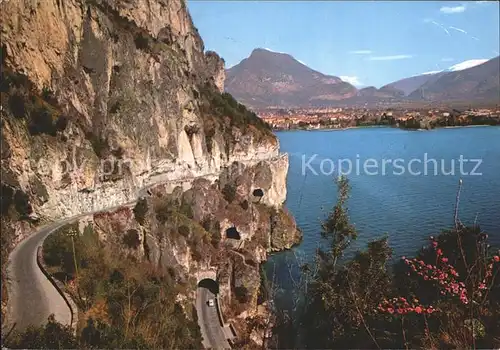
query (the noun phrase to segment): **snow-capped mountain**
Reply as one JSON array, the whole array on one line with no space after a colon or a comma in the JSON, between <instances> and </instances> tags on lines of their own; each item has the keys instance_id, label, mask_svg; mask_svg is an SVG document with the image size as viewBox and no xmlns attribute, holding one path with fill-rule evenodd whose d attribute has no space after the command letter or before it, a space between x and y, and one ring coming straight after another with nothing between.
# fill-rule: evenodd
<instances>
[{"instance_id":1,"label":"snow-capped mountain","mask_svg":"<svg viewBox=\"0 0 500 350\"><path fill-rule=\"evenodd\" d=\"M451 67L447 70L430 76L431 78L414 91L407 96L413 99L422 99L434 101L452 101L450 100L470 101L479 100L499 103L500 94L500 56L489 60L471 60L460 63Z\"/></svg>"},{"instance_id":2,"label":"snow-capped mountain","mask_svg":"<svg viewBox=\"0 0 500 350\"><path fill-rule=\"evenodd\" d=\"M439 79L444 75L448 73L461 71L478 66L487 62L489 59L470 59L454 65L446 69L442 70L437 70L425 72L420 74L391 83L383 87L389 87L397 89L403 91L407 96L413 92L423 86L427 86L433 83Z\"/></svg>"},{"instance_id":3,"label":"snow-capped mountain","mask_svg":"<svg viewBox=\"0 0 500 350\"><path fill-rule=\"evenodd\" d=\"M467 60L460 63L454 65L446 69L442 70L438 70L426 72L419 74L419 76L422 75L432 75L437 74L443 72L451 72L464 70L484 63L488 61L488 59L473 59L471 60Z\"/></svg>"},{"instance_id":4,"label":"snow-capped mountain","mask_svg":"<svg viewBox=\"0 0 500 350\"><path fill-rule=\"evenodd\" d=\"M482 64L488 61L488 59L471 59L473 60L468 60L454 65L445 70L447 72L459 71L474 67L475 66Z\"/></svg>"}]
</instances>

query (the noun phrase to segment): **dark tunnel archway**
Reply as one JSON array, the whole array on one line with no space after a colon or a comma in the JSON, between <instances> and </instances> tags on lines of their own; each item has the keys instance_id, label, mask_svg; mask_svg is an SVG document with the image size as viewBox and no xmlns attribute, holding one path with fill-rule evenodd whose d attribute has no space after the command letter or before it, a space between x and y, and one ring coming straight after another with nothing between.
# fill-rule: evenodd
<instances>
[{"instance_id":1,"label":"dark tunnel archway","mask_svg":"<svg viewBox=\"0 0 500 350\"><path fill-rule=\"evenodd\" d=\"M263 197L264 195L264 193L262 189L258 188L253 190L253 196L258 197Z\"/></svg>"},{"instance_id":2,"label":"dark tunnel archway","mask_svg":"<svg viewBox=\"0 0 500 350\"><path fill-rule=\"evenodd\" d=\"M234 226L229 228L226 231L226 237L232 239L240 240L241 238L241 236L237 229Z\"/></svg>"},{"instance_id":3,"label":"dark tunnel archway","mask_svg":"<svg viewBox=\"0 0 500 350\"><path fill-rule=\"evenodd\" d=\"M198 286L199 287L208 289L211 293L216 294L220 293L219 292L219 283L216 281L210 278L206 278L199 281Z\"/></svg>"}]
</instances>

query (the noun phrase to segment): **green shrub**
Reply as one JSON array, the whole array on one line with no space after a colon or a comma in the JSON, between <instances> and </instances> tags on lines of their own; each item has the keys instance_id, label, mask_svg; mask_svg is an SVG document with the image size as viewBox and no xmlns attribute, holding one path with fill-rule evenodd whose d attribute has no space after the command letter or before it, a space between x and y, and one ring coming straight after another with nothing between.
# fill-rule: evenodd
<instances>
[{"instance_id":1,"label":"green shrub","mask_svg":"<svg viewBox=\"0 0 500 350\"><path fill-rule=\"evenodd\" d=\"M236 196L236 187L230 184L226 184L222 190L222 193L224 197L228 203L231 203L235 200Z\"/></svg>"},{"instance_id":2,"label":"green shrub","mask_svg":"<svg viewBox=\"0 0 500 350\"><path fill-rule=\"evenodd\" d=\"M21 190L17 190L14 195L14 204L17 212L22 216L27 216L29 215L33 212L31 204L29 202L29 196Z\"/></svg>"},{"instance_id":3,"label":"green shrub","mask_svg":"<svg viewBox=\"0 0 500 350\"><path fill-rule=\"evenodd\" d=\"M127 247L132 249L136 249L139 247L140 243L140 239L138 231L134 229L129 229L125 234L123 237L123 242Z\"/></svg>"},{"instance_id":4,"label":"green shrub","mask_svg":"<svg viewBox=\"0 0 500 350\"><path fill-rule=\"evenodd\" d=\"M193 219L194 215L192 207L190 204L183 200L179 209L179 213L183 214L184 215L190 219Z\"/></svg>"},{"instance_id":5,"label":"green shrub","mask_svg":"<svg viewBox=\"0 0 500 350\"><path fill-rule=\"evenodd\" d=\"M253 112L249 111L246 107L235 100L231 94L225 92L221 94L217 89L209 84L207 84L199 88L200 93L203 102L201 106L201 110L204 115L217 117L219 126L225 135L225 138L234 143L231 129L232 125L247 133L249 126L253 126L257 131L258 136L272 135L270 126L260 118ZM212 128L210 125L214 121L210 121L211 117L205 117L205 134L211 135L206 132ZM225 125L224 117L229 117L229 125Z\"/></svg>"},{"instance_id":6,"label":"green shrub","mask_svg":"<svg viewBox=\"0 0 500 350\"><path fill-rule=\"evenodd\" d=\"M148 50L150 45L149 40L149 39L146 35L142 33L138 33L135 38L134 41L135 44L137 49L144 51L146 51Z\"/></svg>"},{"instance_id":7,"label":"green shrub","mask_svg":"<svg viewBox=\"0 0 500 350\"><path fill-rule=\"evenodd\" d=\"M161 224L165 224L173 215L175 211L175 208L167 201L161 201L155 208L156 217L157 219Z\"/></svg>"},{"instance_id":8,"label":"green shrub","mask_svg":"<svg viewBox=\"0 0 500 350\"><path fill-rule=\"evenodd\" d=\"M181 225L178 229L178 231L182 236L186 238L190 236L191 231L189 227L185 225Z\"/></svg>"},{"instance_id":9,"label":"green shrub","mask_svg":"<svg viewBox=\"0 0 500 350\"><path fill-rule=\"evenodd\" d=\"M248 200L245 200L241 202L240 205L243 210L248 210L249 206Z\"/></svg>"},{"instance_id":10,"label":"green shrub","mask_svg":"<svg viewBox=\"0 0 500 350\"><path fill-rule=\"evenodd\" d=\"M24 98L24 96L20 94L16 93L10 96L8 101L10 109L13 115L17 118L21 118L25 117L27 113Z\"/></svg>"},{"instance_id":11,"label":"green shrub","mask_svg":"<svg viewBox=\"0 0 500 350\"><path fill-rule=\"evenodd\" d=\"M1 202L0 208L1 208L2 215L7 215L10 207L13 202L14 193L14 189L12 187L2 183L1 186L0 196Z\"/></svg>"},{"instance_id":12,"label":"green shrub","mask_svg":"<svg viewBox=\"0 0 500 350\"><path fill-rule=\"evenodd\" d=\"M33 110L30 114L31 121L28 129L32 135L43 134L55 135L56 131L55 127L53 123L54 118L59 118L54 115L54 111L45 106L42 105Z\"/></svg>"},{"instance_id":13,"label":"green shrub","mask_svg":"<svg viewBox=\"0 0 500 350\"><path fill-rule=\"evenodd\" d=\"M22 332L16 332L3 344L9 348L20 349L70 349L78 347L78 343L73 334L73 329L68 325L64 325L56 321L54 316L52 313L48 318L48 323L39 327L35 327L31 326Z\"/></svg>"},{"instance_id":14,"label":"green shrub","mask_svg":"<svg viewBox=\"0 0 500 350\"><path fill-rule=\"evenodd\" d=\"M139 199L134 207L133 211L135 219L139 224L144 225L146 216L148 209L148 203L146 199L144 198L140 198L142 199Z\"/></svg>"},{"instance_id":15,"label":"green shrub","mask_svg":"<svg viewBox=\"0 0 500 350\"><path fill-rule=\"evenodd\" d=\"M57 104L57 100L54 95L53 91L49 88L45 86L44 86L42 90L41 98L51 105L55 105Z\"/></svg>"},{"instance_id":16,"label":"green shrub","mask_svg":"<svg viewBox=\"0 0 500 350\"><path fill-rule=\"evenodd\" d=\"M235 295L237 300L241 303L245 303L249 301L248 289L240 286L235 288Z\"/></svg>"}]
</instances>

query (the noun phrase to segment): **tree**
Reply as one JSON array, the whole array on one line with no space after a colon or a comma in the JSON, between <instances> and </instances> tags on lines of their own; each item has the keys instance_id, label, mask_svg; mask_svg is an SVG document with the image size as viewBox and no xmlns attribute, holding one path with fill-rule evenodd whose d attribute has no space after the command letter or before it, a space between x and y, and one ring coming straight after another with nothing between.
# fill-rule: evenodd
<instances>
[{"instance_id":1,"label":"tree","mask_svg":"<svg viewBox=\"0 0 500 350\"><path fill-rule=\"evenodd\" d=\"M327 218L322 225L322 237L331 240L331 252L330 252L334 269L335 269L338 259L349 245L352 239L357 239L357 233L354 227L350 222L348 214L347 204L346 204L349 197L350 187L348 179L344 176L340 176L336 181L338 189L338 197L336 205L335 205Z\"/></svg>"}]
</instances>

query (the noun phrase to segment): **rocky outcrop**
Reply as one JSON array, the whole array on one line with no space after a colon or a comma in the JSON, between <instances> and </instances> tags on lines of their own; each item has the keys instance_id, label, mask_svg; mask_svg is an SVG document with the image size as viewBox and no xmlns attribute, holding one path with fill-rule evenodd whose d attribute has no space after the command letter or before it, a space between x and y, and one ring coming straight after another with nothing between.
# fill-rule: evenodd
<instances>
[{"instance_id":1,"label":"rocky outcrop","mask_svg":"<svg viewBox=\"0 0 500 350\"><path fill-rule=\"evenodd\" d=\"M214 83L221 93L224 92L225 71L224 60L218 56L218 54L212 51L208 51L206 54L207 60L207 68L208 68L207 72L210 77L213 77Z\"/></svg>"},{"instance_id":2,"label":"rocky outcrop","mask_svg":"<svg viewBox=\"0 0 500 350\"><path fill-rule=\"evenodd\" d=\"M186 278L216 271L218 276L231 276L234 270L249 272L229 278L222 303L241 302L243 310L256 300L256 280L259 265L270 251L290 247L298 238L295 221L281 209L286 196L287 155L280 155L278 141L265 123L224 91L224 61L214 52L205 53L203 43L182 0L47 0L43 1L5 1L1 3L2 63L1 93L2 135L2 246L10 248L44 219L55 220L123 205L151 193L142 214L127 209L96 215L91 220L102 241L117 247L136 259L147 259L165 268L174 266L183 271ZM225 251L233 262L225 268L219 261ZM231 298L244 288L248 298ZM290 220L277 220L276 213Z\"/></svg>"},{"instance_id":3,"label":"rocky outcrop","mask_svg":"<svg viewBox=\"0 0 500 350\"><path fill-rule=\"evenodd\" d=\"M198 282L205 278L211 278L219 283L221 303L225 319L239 329L244 329L247 319L257 316L258 305L264 302L258 298L261 288L260 266L270 252L289 248L300 241L301 235L292 216L281 207L264 204L265 194L257 199L252 190L255 182L266 189L273 180L270 160L248 166L235 164L231 167L224 168L219 177L211 180L202 178L196 179L183 189L180 185L172 190L167 185L159 185L150 189L151 195L140 200L135 207L123 207L111 212L96 214L89 220L101 241L110 246L119 254L141 260L147 259L155 266L167 272L173 269L181 282ZM88 219L82 219L81 227L89 225ZM183 296L194 301L194 294ZM270 174L266 182L262 173Z\"/></svg>"},{"instance_id":4,"label":"rocky outcrop","mask_svg":"<svg viewBox=\"0 0 500 350\"><path fill-rule=\"evenodd\" d=\"M2 2L2 172L9 175L1 183L12 192L21 191L26 198L20 198L32 218L42 217L56 219L110 207L135 200L143 188L159 182L217 174L223 167L235 161L252 162L277 157L279 150L277 140L260 120L230 98L221 94L224 71L223 60L214 53L204 53L203 43L189 16L184 1L141 1L85 0L63 1L50 0L41 2ZM7 201L14 202L13 195Z\"/></svg>"}]
</instances>

